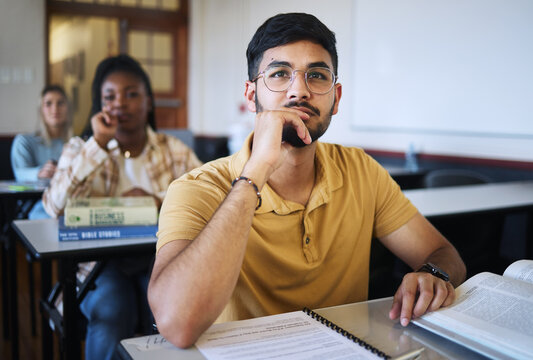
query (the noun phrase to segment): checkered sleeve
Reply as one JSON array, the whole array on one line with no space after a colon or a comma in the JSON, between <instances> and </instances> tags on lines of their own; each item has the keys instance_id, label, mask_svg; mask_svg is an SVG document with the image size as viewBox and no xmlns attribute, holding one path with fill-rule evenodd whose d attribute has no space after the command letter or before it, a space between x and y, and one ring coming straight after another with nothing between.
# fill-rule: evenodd
<instances>
[{"instance_id":1,"label":"checkered sleeve","mask_svg":"<svg viewBox=\"0 0 533 360\"><path fill-rule=\"evenodd\" d=\"M162 201L166 194L168 187L172 181L178 178L192 170L202 165L202 163L197 157L193 150L187 146L180 140L164 134L158 133L155 138L155 141L159 150L154 152L151 161L151 170L150 172L154 187L154 189L157 189L155 195Z\"/></svg>"},{"instance_id":2,"label":"checkered sleeve","mask_svg":"<svg viewBox=\"0 0 533 360\"><path fill-rule=\"evenodd\" d=\"M89 196L91 191L91 185L88 179L95 170L101 166L108 157L108 153L98 145L92 136L86 143L80 137L74 137L65 145L58 163L56 171L48 187L43 194L43 204L46 211L51 217L56 217L62 214L68 198L72 197Z\"/></svg>"}]
</instances>

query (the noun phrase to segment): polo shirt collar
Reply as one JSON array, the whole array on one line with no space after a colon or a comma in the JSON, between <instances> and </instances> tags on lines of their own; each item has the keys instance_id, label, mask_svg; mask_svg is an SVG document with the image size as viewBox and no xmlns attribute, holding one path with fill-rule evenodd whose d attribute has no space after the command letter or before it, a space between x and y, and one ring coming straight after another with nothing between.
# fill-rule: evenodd
<instances>
[{"instance_id":1,"label":"polo shirt collar","mask_svg":"<svg viewBox=\"0 0 533 360\"><path fill-rule=\"evenodd\" d=\"M343 183L342 173L331 156L327 153L325 144L318 142L315 155L316 179L307 207L307 211L309 212L328 202L331 199L332 193L342 187ZM282 199L267 183L261 191L262 199L262 206L256 211L257 215L274 211L276 214L285 215L296 211L300 211L306 209L303 205ZM241 149L232 157L231 162L230 169L232 180L238 177L242 172L244 166L251 156L251 148L253 137L253 131L246 139Z\"/></svg>"}]
</instances>

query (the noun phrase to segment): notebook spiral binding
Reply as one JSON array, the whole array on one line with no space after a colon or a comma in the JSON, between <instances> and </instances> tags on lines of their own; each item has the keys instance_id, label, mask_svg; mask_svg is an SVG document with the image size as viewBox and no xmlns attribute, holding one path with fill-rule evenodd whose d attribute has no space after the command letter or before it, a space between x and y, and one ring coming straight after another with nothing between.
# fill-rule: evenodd
<instances>
[{"instance_id":1,"label":"notebook spiral binding","mask_svg":"<svg viewBox=\"0 0 533 360\"><path fill-rule=\"evenodd\" d=\"M366 342L360 338L345 330L339 326L310 309L306 307L304 307L303 311L312 318L318 321L323 324L352 341L363 347L367 350L384 359L391 359L391 356L387 355L382 351Z\"/></svg>"}]
</instances>

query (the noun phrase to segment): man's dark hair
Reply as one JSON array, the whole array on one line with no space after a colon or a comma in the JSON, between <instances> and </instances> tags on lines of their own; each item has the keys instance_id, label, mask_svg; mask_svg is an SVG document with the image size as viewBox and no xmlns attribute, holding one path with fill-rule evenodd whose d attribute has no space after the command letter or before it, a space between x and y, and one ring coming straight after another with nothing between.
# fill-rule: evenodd
<instances>
[{"instance_id":1,"label":"man's dark hair","mask_svg":"<svg viewBox=\"0 0 533 360\"><path fill-rule=\"evenodd\" d=\"M84 138L92 135L92 130L90 120L94 115L102 110L101 98L102 84L109 75L116 72L121 72L128 73L138 78L144 83L148 97L150 98L152 106L148 113L148 124L156 131L154 106L155 107L154 97L150 81L148 76L139 63L131 57L125 54L121 54L117 56L107 58L100 62L96 70L92 84L92 105L88 123L83 133Z\"/></svg>"},{"instance_id":2,"label":"man's dark hair","mask_svg":"<svg viewBox=\"0 0 533 360\"><path fill-rule=\"evenodd\" d=\"M259 65L265 51L271 48L302 40L306 40L314 42L321 45L330 55L332 60L334 73L337 75L338 56L337 55L335 34L331 31L319 20L315 16L304 13L287 13L275 15L264 22L258 29L252 38L247 49L248 72L249 80L252 80L257 74Z\"/></svg>"}]
</instances>

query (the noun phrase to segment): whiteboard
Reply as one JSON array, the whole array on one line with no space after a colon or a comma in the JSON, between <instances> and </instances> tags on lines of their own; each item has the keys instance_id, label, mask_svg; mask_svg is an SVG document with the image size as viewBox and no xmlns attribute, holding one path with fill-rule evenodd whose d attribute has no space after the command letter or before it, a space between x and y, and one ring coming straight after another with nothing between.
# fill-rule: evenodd
<instances>
[{"instance_id":1,"label":"whiteboard","mask_svg":"<svg viewBox=\"0 0 533 360\"><path fill-rule=\"evenodd\" d=\"M353 28L353 82L354 86L352 128L356 130L419 133L432 133L487 137L533 139L533 0L361 0L356 2Z\"/></svg>"}]
</instances>

